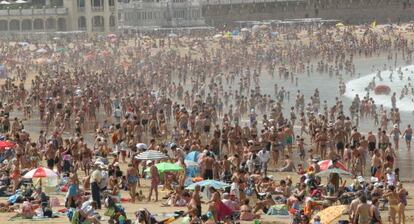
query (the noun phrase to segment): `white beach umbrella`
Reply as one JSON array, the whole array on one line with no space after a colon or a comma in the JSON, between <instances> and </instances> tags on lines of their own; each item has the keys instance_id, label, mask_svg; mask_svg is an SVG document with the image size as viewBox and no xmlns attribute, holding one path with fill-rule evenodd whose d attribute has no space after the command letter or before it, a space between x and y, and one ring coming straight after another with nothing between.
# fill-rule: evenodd
<instances>
[{"instance_id":1,"label":"white beach umbrella","mask_svg":"<svg viewBox=\"0 0 414 224\"><path fill-rule=\"evenodd\" d=\"M144 143L137 143L136 146L137 149L142 151L143 150L147 150L148 148L148 146Z\"/></svg>"},{"instance_id":2,"label":"white beach umbrella","mask_svg":"<svg viewBox=\"0 0 414 224\"><path fill-rule=\"evenodd\" d=\"M55 178L59 176L54 172L54 171L47 168L42 167L38 167L38 168L32 170L25 174L23 177L24 178L30 179L35 178Z\"/></svg>"},{"instance_id":3,"label":"white beach umbrella","mask_svg":"<svg viewBox=\"0 0 414 224\"><path fill-rule=\"evenodd\" d=\"M43 48L39 48L41 49L36 50L36 53L46 53L47 51L47 50Z\"/></svg>"},{"instance_id":4,"label":"white beach umbrella","mask_svg":"<svg viewBox=\"0 0 414 224\"><path fill-rule=\"evenodd\" d=\"M165 159L169 157L158 151L153 150L149 150L144 152L143 152L139 154L135 157L135 159L140 160L156 160Z\"/></svg>"}]
</instances>

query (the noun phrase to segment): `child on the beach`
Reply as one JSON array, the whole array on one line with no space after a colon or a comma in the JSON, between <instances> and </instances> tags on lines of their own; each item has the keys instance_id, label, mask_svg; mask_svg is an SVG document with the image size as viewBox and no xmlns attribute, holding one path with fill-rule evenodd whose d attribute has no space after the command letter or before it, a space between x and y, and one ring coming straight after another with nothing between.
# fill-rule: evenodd
<instances>
[{"instance_id":1,"label":"child on the beach","mask_svg":"<svg viewBox=\"0 0 414 224\"><path fill-rule=\"evenodd\" d=\"M302 161L306 160L305 159L305 147L304 138L302 138L299 136L297 136L296 139L298 139L297 144L297 145L299 152L299 157L301 160Z\"/></svg>"}]
</instances>

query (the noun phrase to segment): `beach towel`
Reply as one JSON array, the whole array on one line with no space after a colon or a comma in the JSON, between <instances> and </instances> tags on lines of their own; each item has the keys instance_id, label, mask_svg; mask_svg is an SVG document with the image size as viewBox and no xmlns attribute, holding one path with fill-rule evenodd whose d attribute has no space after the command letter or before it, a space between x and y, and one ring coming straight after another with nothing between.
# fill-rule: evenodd
<instances>
[{"instance_id":1,"label":"beach towel","mask_svg":"<svg viewBox=\"0 0 414 224\"><path fill-rule=\"evenodd\" d=\"M220 221L224 219L224 218L233 214L233 211L226 205L222 202L218 202L217 204L216 202L216 208L218 215L218 220Z\"/></svg>"},{"instance_id":2,"label":"beach towel","mask_svg":"<svg viewBox=\"0 0 414 224\"><path fill-rule=\"evenodd\" d=\"M287 215L285 216L289 215L289 214L288 210L287 205L283 204L277 204L279 205L274 205L270 207L267 213L267 215Z\"/></svg>"}]
</instances>

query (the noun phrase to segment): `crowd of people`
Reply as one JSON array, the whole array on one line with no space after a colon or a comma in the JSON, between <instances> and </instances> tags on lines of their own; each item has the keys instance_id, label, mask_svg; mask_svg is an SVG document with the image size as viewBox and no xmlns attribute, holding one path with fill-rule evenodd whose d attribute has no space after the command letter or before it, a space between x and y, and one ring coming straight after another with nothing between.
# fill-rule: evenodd
<instances>
[{"instance_id":1,"label":"crowd of people","mask_svg":"<svg viewBox=\"0 0 414 224\"><path fill-rule=\"evenodd\" d=\"M349 104L342 96L346 90L344 82L357 76L358 71L353 61L366 58L385 57L393 68L412 62L412 50L414 43L392 27L377 29L367 26L334 27L305 25L290 27L277 27L265 26L235 34L230 38L216 38L208 31L186 35L149 34L145 36L134 34L86 37L57 37L47 41L17 42L0 40L0 61L4 62L9 76L0 87L0 127L4 140L16 143L0 167L3 173L0 182L3 193L14 194L22 187L24 173L41 165L56 171L67 183L66 207L77 209L71 217L98 224L104 198L106 205L126 217L125 211L115 204L122 201L122 191L129 191L129 202L165 200L162 206L188 206L189 223L206 223L259 220L265 214L286 210L292 215L292 223L308 223L314 216L314 223L320 222L316 212L335 204L350 204L349 218L352 223L383 223L386 219L380 217L380 202L388 206L390 223L405 223L405 207L407 203L407 190L403 189L397 164L398 152L404 148L399 142L403 137L407 151L411 149L412 127L402 119L396 102L391 109L377 105L370 96L357 96ZM188 170L186 156L197 151L198 178L206 180L219 180L230 185L224 189L197 186L194 190L187 190ZM323 96L323 87L316 84L313 93L301 92L301 76L317 76L326 74L338 81L337 95ZM356 179L350 186L336 173L329 174L327 183L317 174L321 172L320 161L330 160L332 168L340 164L344 171L351 173ZM149 149L161 152L169 158L157 160L138 160L136 156ZM183 171L160 173L156 165L161 162L177 163ZM29 197L26 201L41 203L48 200L39 190L39 199ZM142 194L145 178L150 179L149 195ZM371 130L359 130L360 121L371 123ZM278 80L290 80L295 89L291 89L280 84ZM150 223L145 215L148 211L137 212L142 223ZM171 192L160 196L157 189L161 186ZM208 191L209 198L202 199L201 191ZM263 78L273 81L263 87ZM274 211L277 205L284 205L282 209ZM204 211L202 204L208 205ZM280 173L289 172L289 176Z\"/></svg>"}]
</instances>

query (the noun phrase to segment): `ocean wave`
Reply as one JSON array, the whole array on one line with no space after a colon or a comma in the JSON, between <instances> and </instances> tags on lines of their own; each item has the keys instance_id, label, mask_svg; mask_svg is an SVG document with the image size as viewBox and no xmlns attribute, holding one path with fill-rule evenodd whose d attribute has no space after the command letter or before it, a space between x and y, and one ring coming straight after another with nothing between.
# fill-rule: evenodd
<instances>
[{"instance_id":1,"label":"ocean wave","mask_svg":"<svg viewBox=\"0 0 414 224\"><path fill-rule=\"evenodd\" d=\"M414 97L412 92L414 77L414 65L409 65L411 66L402 67L401 71L403 74L401 79L401 75L396 70L392 71L389 70L381 71L380 76L382 77L382 81L377 76L377 72L369 74L353 80L348 81L346 84L346 91L344 95L349 98L353 99L357 93L360 98L368 95L374 99L376 105L382 105L387 108L392 108L392 104L391 99L392 93L395 92L397 99L396 104L397 108L401 111L405 111L410 112L414 111ZM390 87L391 91L390 95L376 95L372 89L368 89L369 83L373 81L375 77L375 85L386 85ZM401 93L403 90L404 86L408 86L408 94L401 98ZM390 78L391 71L393 74L391 80Z\"/></svg>"}]
</instances>

